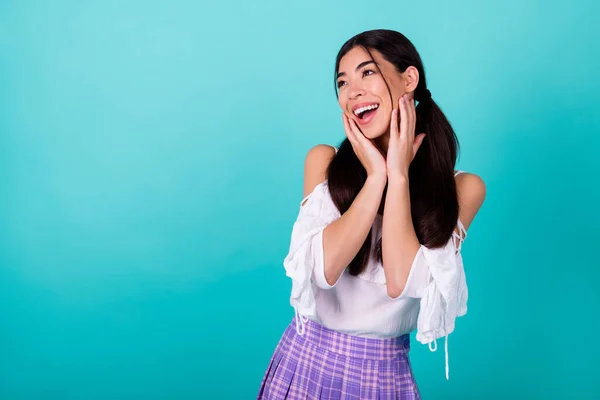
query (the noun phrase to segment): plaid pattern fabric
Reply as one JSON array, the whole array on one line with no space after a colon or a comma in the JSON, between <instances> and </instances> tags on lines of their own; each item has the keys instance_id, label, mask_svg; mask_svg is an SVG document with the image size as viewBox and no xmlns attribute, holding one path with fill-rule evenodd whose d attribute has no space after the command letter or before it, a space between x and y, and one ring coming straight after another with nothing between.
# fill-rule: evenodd
<instances>
[{"instance_id":1,"label":"plaid pattern fabric","mask_svg":"<svg viewBox=\"0 0 600 400\"><path fill-rule=\"evenodd\" d=\"M420 395L412 372L408 354L410 347L409 335L393 338L376 339L357 337L331 330L311 321L306 323L306 332L301 336L297 334L294 320L286 330L276 348L263 378L257 399L264 400L302 399L351 400L420 400Z\"/></svg>"}]
</instances>

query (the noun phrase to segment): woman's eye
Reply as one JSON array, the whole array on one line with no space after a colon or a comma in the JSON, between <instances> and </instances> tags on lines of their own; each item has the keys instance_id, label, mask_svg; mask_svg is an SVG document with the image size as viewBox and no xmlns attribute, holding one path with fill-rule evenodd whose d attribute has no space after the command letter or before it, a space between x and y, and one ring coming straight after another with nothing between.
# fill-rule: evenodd
<instances>
[{"instance_id":1,"label":"woman's eye","mask_svg":"<svg viewBox=\"0 0 600 400\"><path fill-rule=\"evenodd\" d=\"M368 76L376 73L375 72L375 71L371 69L364 70L362 74L364 78L364 76ZM341 80L337 82L337 87L340 88L346 84L346 82Z\"/></svg>"},{"instance_id":2,"label":"woman's eye","mask_svg":"<svg viewBox=\"0 0 600 400\"><path fill-rule=\"evenodd\" d=\"M373 70L369 69L363 71L363 76L367 76L376 73Z\"/></svg>"}]
</instances>

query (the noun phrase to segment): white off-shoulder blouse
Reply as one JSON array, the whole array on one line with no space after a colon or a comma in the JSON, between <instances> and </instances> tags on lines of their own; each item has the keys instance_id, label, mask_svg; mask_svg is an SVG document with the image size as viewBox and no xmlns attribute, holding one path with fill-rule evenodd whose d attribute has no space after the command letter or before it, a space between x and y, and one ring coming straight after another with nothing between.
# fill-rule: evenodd
<instances>
[{"instance_id":1,"label":"white off-shoulder blouse","mask_svg":"<svg viewBox=\"0 0 600 400\"><path fill-rule=\"evenodd\" d=\"M383 265L371 254L365 271L357 276L351 276L346 269L332 286L327 283L324 273L323 248L323 232L325 227L341 216L330 196L327 180L317 185L311 193L301 201L299 213L293 227L289 251L284 261L285 273L293 280L290 301L296 312L296 327L298 334L303 335L305 322L309 319L334 330L357 336L376 338L396 337L416 330L416 339L423 344L428 344L431 351L437 350L437 339L445 336L446 374L448 379L448 335L454 330L456 318L465 314L468 294L462 259L460 252L462 243L467 235L461 220L456 221L461 234L455 232L444 247L431 249L422 245L415 257L403 292L396 299L388 296ZM382 217L377 214L372 229L372 249L381 237Z\"/></svg>"}]
</instances>

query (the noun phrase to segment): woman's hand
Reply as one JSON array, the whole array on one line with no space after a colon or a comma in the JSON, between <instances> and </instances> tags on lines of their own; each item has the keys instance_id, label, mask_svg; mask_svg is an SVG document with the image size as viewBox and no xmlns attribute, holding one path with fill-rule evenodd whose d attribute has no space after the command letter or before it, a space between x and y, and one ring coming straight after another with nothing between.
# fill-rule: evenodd
<instances>
[{"instance_id":1,"label":"woman's hand","mask_svg":"<svg viewBox=\"0 0 600 400\"><path fill-rule=\"evenodd\" d=\"M367 172L368 177L379 177L385 179L387 178L386 160L380 149L375 145L374 141L365 137L359 129L354 120L346 116L346 114L342 114L345 132L352 146L355 153Z\"/></svg>"},{"instance_id":2,"label":"woman's hand","mask_svg":"<svg viewBox=\"0 0 600 400\"><path fill-rule=\"evenodd\" d=\"M407 93L399 99L399 104L398 108L393 110L391 119L390 130L390 138L386 160L388 177L395 176L408 178L408 172L409 166L423 141L426 133L422 133L415 137L416 114L414 100L409 98ZM398 126L398 113L400 113L400 126Z\"/></svg>"}]
</instances>

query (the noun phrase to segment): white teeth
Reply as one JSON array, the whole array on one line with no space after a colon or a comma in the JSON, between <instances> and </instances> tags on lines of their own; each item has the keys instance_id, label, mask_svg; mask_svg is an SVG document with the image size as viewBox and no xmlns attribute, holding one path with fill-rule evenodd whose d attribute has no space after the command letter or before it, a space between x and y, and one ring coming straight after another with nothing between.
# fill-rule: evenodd
<instances>
[{"instance_id":1,"label":"white teeth","mask_svg":"<svg viewBox=\"0 0 600 400\"><path fill-rule=\"evenodd\" d=\"M377 104L373 104L375 105L371 105L359 108L354 111L354 114L358 116L359 115L366 111L376 109L380 106Z\"/></svg>"}]
</instances>

